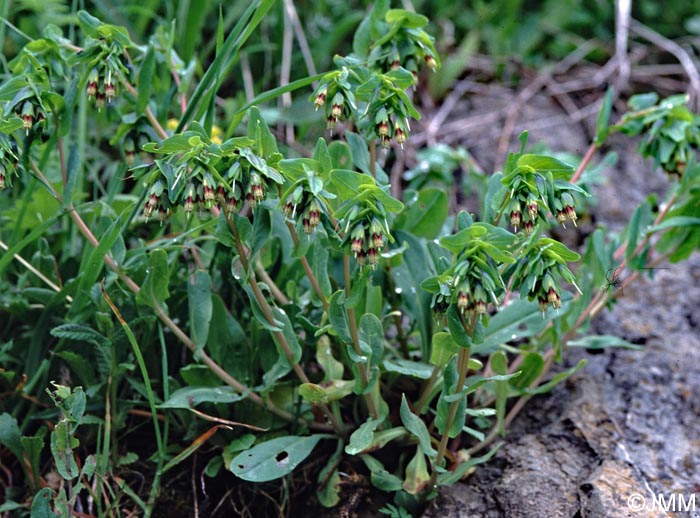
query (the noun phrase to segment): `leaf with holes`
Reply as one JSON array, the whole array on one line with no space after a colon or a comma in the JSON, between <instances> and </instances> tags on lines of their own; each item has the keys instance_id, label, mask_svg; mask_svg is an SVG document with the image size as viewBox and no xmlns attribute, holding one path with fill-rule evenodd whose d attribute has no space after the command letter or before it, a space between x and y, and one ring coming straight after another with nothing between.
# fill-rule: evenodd
<instances>
[{"instance_id":1,"label":"leaf with holes","mask_svg":"<svg viewBox=\"0 0 700 518\"><path fill-rule=\"evenodd\" d=\"M330 438L334 436L323 434L319 434L307 437L289 436L276 438L257 445L251 449L243 452L232 459L229 469L237 476L245 480L253 482L264 482L274 480L282 477L294 470L298 465L308 457L320 439L325 438Z\"/></svg>"}]
</instances>

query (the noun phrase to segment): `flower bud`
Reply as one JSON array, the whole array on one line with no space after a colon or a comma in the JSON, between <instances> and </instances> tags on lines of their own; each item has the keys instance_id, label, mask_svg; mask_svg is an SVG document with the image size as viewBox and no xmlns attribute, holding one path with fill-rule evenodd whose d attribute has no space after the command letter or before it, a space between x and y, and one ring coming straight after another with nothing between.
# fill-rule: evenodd
<instances>
[{"instance_id":1,"label":"flower bud","mask_svg":"<svg viewBox=\"0 0 700 518\"><path fill-rule=\"evenodd\" d=\"M372 246L380 250L384 247L384 238L382 226L376 218L373 218L370 224L370 235L372 242Z\"/></svg>"},{"instance_id":2,"label":"flower bud","mask_svg":"<svg viewBox=\"0 0 700 518\"><path fill-rule=\"evenodd\" d=\"M295 204L292 196L290 195L287 199L287 200L283 208L284 213L287 218L292 218L295 216L296 210L297 205Z\"/></svg>"},{"instance_id":3,"label":"flower bud","mask_svg":"<svg viewBox=\"0 0 700 518\"><path fill-rule=\"evenodd\" d=\"M215 198L215 181L209 172L204 174L202 181L202 195L204 204L206 208L212 208Z\"/></svg>"},{"instance_id":4,"label":"flower bud","mask_svg":"<svg viewBox=\"0 0 700 518\"><path fill-rule=\"evenodd\" d=\"M320 223L321 208L317 200L313 198L310 204L308 210L309 223L313 231Z\"/></svg>"},{"instance_id":5,"label":"flower bud","mask_svg":"<svg viewBox=\"0 0 700 518\"><path fill-rule=\"evenodd\" d=\"M104 90L108 103L112 103L111 102L115 95L115 86L112 78L112 74L111 70L109 70L104 82Z\"/></svg>"},{"instance_id":6,"label":"flower bud","mask_svg":"<svg viewBox=\"0 0 700 518\"><path fill-rule=\"evenodd\" d=\"M162 226L162 224L168 216L169 211L162 203L158 205L157 216L157 218L160 222Z\"/></svg>"},{"instance_id":7,"label":"flower bud","mask_svg":"<svg viewBox=\"0 0 700 518\"><path fill-rule=\"evenodd\" d=\"M367 256L371 267L374 268L376 267L379 261L379 253L377 249L373 247L370 247L367 252Z\"/></svg>"},{"instance_id":8,"label":"flower bud","mask_svg":"<svg viewBox=\"0 0 700 518\"><path fill-rule=\"evenodd\" d=\"M149 219L158 205L159 197L156 193L151 193L144 206L143 214L146 219Z\"/></svg>"},{"instance_id":9,"label":"flower bud","mask_svg":"<svg viewBox=\"0 0 700 518\"><path fill-rule=\"evenodd\" d=\"M344 96L339 92L335 94L332 103L331 116L335 122L342 118L343 113L344 101Z\"/></svg>"},{"instance_id":10,"label":"flower bud","mask_svg":"<svg viewBox=\"0 0 700 518\"><path fill-rule=\"evenodd\" d=\"M518 228L521 224L522 219L522 215L519 202L516 198L511 204L510 209L510 221L516 232L517 232Z\"/></svg>"},{"instance_id":11,"label":"flower bud","mask_svg":"<svg viewBox=\"0 0 700 518\"><path fill-rule=\"evenodd\" d=\"M124 142L124 160L126 164L130 166L134 163L135 157L135 145L133 137L127 137Z\"/></svg>"},{"instance_id":12,"label":"flower bud","mask_svg":"<svg viewBox=\"0 0 700 518\"><path fill-rule=\"evenodd\" d=\"M33 104L29 101L25 101L23 105L21 113L21 117L23 121L23 129L25 129L27 135L32 126L34 122L34 108Z\"/></svg>"},{"instance_id":13,"label":"flower bud","mask_svg":"<svg viewBox=\"0 0 700 518\"><path fill-rule=\"evenodd\" d=\"M356 259L358 263L361 267L364 267L366 262L366 258L367 254L364 250L360 250L356 255Z\"/></svg>"},{"instance_id":14,"label":"flower bud","mask_svg":"<svg viewBox=\"0 0 700 518\"><path fill-rule=\"evenodd\" d=\"M459 310L463 313L467 312L470 301L469 298L469 285L466 283L462 283L460 286L457 299L457 303Z\"/></svg>"},{"instance_id":15,"label":"flower bud","mask_svg":"<svg viewBox=\"0 0 700 518\"><path fill-rule=\"evenodd\" d=\"M353 230L351 234L351 250L357 259L359 253L363 253L363 248L365 232L364 226L362 224L358 224Z\"/></svg>"},{"instance_id":16,"label":"flower bud","mask_svg":"<svg viewBox=\"0 0 700 518\"><path fill-rule=\"evenodd\" d=\"M531 220L536 220L538 216L538 202L536 197L532 194L529 194L527 201L527 209Z\"/></svg>"},{"instance_id":17,"label":"flower bud","mask_svg":"<svg viewBox=\"0 0 700 518\"><path fill-rule=\"evenodd\" d=\"M6 181L5 172L6 172L4 167L1 163L0 166L0 190L4 190L6 187Z\"/></svg>"},{"instance_id":18,"label":"flower bud","mask_svg":"<svg viewBox=\"0 0 700 518\"><path fill-rule=\"evenodd\" d=\"M426 54L424 58L426 65L430 68L433 73L437 70L437 64L433 56L428 54Z\"/></svg>"},{"instance_id":19,"label":"flower bud","mask_svg":"<svg viewBox=\"0 0 700 518\"><path fill-rule=\"evenodd\" d=\"M99 88L96 94L95 99L95 105L98 109L98 113L105 105L105 92L103 88Z\"/></svg>"},{"instance_id":20,"label":"flower bud","mask_svg":"<svg viewBox=\"0 0 700 518\"><path fill-rule=\"evenodd\" d=\"M188 217L190 216L194 209L195 203L197 199L196 189L194 184L191 181L186 188L185 193L184 209Z\"/></svg>"},{"instance_id":21,"label":"flower bud","mask_svg":"<svg viewBox=\"0 0 700 518\"><path fill-rule=\"evenodd\" d=\"M261 202L265 197L265 192L262 178L260 176L257 172L253 172L251 175L250 181L248 186L248 190L246 194L246 198L251 208L252 209L256 208L257 204Z\"/></svg>"},{"instance_id":22,"label":"flower bud","mask_svg":"<svg viewBox=\"0 0 700 518\"><path fill-rule=\"evenodd\" d=\"M566 215L573 223L576 226L577 215L574 207L575 203L572 195L568 192L562 192L562 202L564 205L564 210Z\"/></svg>"},{"instance_id":23,"label":"flower bud","mask_svg":"<svg viewBox=\"0 0 700 518\"><path fill-rule=\"evenodd\" d=\"M219 184L216 189L216 195L215 197L218 204L223 206L226 202L226 190L224 186L225 185Z\"/></svg>"},{"instance_id":24,"label":"flower bud","mask_svg":"<svg viewBox=\"0 0 700 518\"><path fill-rule=\"evenodd\" d=\"M487 307L487 303L486 301L487 297L481 285L478 283L474 291L474 296L476 300L475 305L475 310L477 314L482 314L486 313Z\"/></svg>"},{"instance_id":25,"label":"flower bud","mask_svg":"<svg viewBox=\"0 0 700 518\"><path fill-rule=\"evenodd\" d=\"M316 97L313 104L316 110L321 107L325 105L327 92L326 88L324 88Z\"/></svg>"},{"instance_id":26,"label":"flower bud","mask_svg":"<svg viewBox=\"0 0 700 518\"><path fill-rule=\"evenodd\" d=\"M229 217L235 212L239 210L241 205L240 194L240 190L237 185L233 190L226 198L226 203L224 208L226 212ZM239 189L238 196L236 196L236 189Z\"/></svg>"},{"instance_id":27,"label":"flower bud","mask_svg":"<svg viewBox=\"0 0 700 518\"><path fill-rule=\"evenodd\" d=\"M99 79L99 75L97 69L93 68L88 77L86 91L89 101L95 94L96 96Z\"/></svg>"},{"instance_id":28,"label":"flower bud","mask_svg":"<svg viewBox=\"0 0 700 518\"><path fill-rule=\"evenodd\" d=\"M313 231L313 227L311 224L310 219L308 216L308 211L307 213L302 219L302 224L305 234L310 235Z\"/></svg>"}]
</instances>

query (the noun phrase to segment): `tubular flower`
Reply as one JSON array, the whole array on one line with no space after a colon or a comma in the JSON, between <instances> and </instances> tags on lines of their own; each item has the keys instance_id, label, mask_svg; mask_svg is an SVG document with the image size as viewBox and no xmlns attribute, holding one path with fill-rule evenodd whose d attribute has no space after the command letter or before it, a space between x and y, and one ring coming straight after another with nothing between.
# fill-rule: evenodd
<instances>
[{"instance_id":1,"label":"tubular flower","mask_svg":"<svg viewBox=\"0 0 700 518\"><path fill-rule=\"evenodd\" d=\"M86 88L86 92L89 100L94 96L96 96L99 79L99 75L97 69L93 68L89 75Z\"/></svg>"},{"instance_id":2,"label":"tubular flower","mask_svg":"<svg viewBox=\"0 0 700 518\"><path fill-rule=\"evenodd\" d=\"M315 109L317 110L325 105L327 93L327 90L324 88L316 97L313 104L314 104Z\"/></svg>"},{"instance_id":3,"label":"tubular flower","mask_svg":"<svg viewBox=\"0 0 700 518\"><path fill-rule=\"evenodd\" d=\"M365 231L363 224L358 224L353 230L351 234L351 250L356 258L359 260L358 255L360 254L364 254L363 250Z\"/></svg>"},{"instance_id":4,"label":"tubular flower","mask_svg":"<svg viewBox=\"0 0 700 518\"><path fill-rule=\"evenodd\" d=\"M190 182L186 188L185 194L184 209L188 217L193 212L195 204L197 198L196 189L193 183Z\"/></svg>"}]
</instances>

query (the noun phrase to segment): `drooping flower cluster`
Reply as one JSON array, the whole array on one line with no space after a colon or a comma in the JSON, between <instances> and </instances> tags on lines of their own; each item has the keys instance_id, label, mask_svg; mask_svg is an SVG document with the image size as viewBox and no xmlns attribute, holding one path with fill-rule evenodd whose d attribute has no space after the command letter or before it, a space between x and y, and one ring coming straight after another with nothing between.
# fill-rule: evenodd
<instances>
[{"instance_id":1,"label":"drooping flower cluster","mask_svg":"<svg viewBox=\"0 0 700 518\"><path fill-rule=\"evenodd\" d=\"M105 105L105 101L110 105L116 94L115 75L110 66L103 65L101 73L97 67L93 68L89 74L86 86L86 93L90 101L94 96L94 103L99 112Z\"/></svg>"},{"instance_id":2,"label":"drooping flower cluster","mask_svg":"<svg viewBox=\"0 0 700 518\"><path fill-rule=\"evenodd\" d=\"M372 269L378 265L380 255L385 246L387 230L385 230L386 222L383 225L374 215L368 215L367 217L360 219L353 225L350 234L350 249L359 265L363 266L368 263Z\"/></svg>"},{"instance_id":3,"label":"drooping flower cluster","mask_svg":"<svg viewBox=\"0 0 700 518\"><path fill-rule=\"evenodd\" d=\"M493 279L491 269L485 269L479 266L476 262L465 259L457 265L455 269L456 275L454 280L453 299L461 313L465 315L481 315L486 313L489 301L493 302L496 307L500 304L494 292L500 289L503 281L499 278Z\"/></svg>"},{"instance_id":4,"label":"drooping flower cluster","mask_svg":"<svg viewBox=\"0 0 700 518\"><path fill-rule=\"evenodd\" d=\"M511 225L516 232L521 229L530 235L540 221L546 221L550 214L565 227L566 220L570 220L575 226L578 218L575 207L576 203L573 195L574 191L584 196L589 196L584 190L566 181L573 173L573 167L553 158L537 155L520 154L511 156L504 175L501 181L507 188L509 197L505 209Z\"/></svg>"},{"instance_id":5,"label":"drooping flower cluster","mask_svg":"<svg viewBox=\"0 0 700 518\"><path fill-rule=\"evenodd\" d=\"M441 238L440 244L454 253L455 261L439 275L428 279L421 284L422 288L433 294L432 309L437 312L446 311L449 305L456 307L460 314L466 317L483 315L487 313L489 303L499 306L499 297L505 292L505 285L498 268L505 263L513 262L508 250L514 239L514 235L504 229L489 224L468 222L457 234Z\"/></svg>"},{"instance_id":6,"label":"drooping flower cluster","mask_svg":"<svg viewBox=\"0 0 700 518\"><path fill-rule=\"evenodd\" d=\"M339 70L326 74L323 78L312 96L314 106L316 110L323 108L325 113L326 123L327 130L331 132L335 129L337 123L350 118L353 110L356 110L355 99L349 77L350 71L346 66Z\"/></svg>"},{"instance_id":7,"label":"drooping flower cluster","mask_svg":"<svg viewBox=\"0 0 700 518\"><path fill-rule=\"evenodd\" d=\"M562 306L561 289L556 279L563 279L574 286L578 290L573 273L568 269L567 262L580 259L579 254L571 251L566 246L551 238L541 238L530 245L529 249L525 250L522 257L513 270L511 277L517 280L512 289L519 289L521 298L538 301L541 310L543 314L550 305L556 310Z\"/></svg>"}]
</instances>

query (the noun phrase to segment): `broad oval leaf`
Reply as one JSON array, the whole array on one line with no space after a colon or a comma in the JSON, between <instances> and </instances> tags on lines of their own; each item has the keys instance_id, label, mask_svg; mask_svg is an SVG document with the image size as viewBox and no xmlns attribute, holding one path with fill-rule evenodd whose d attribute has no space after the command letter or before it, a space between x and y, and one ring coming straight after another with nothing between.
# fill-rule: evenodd
<instances>
[{"instance_id":1,"label":"broad oval leaf","mask_svg":"<svg viewBox=\"0 0 700 518\"><path fill-rule=\"evenodd\" d=\"M236 392L232 387L225 386L219 387L188 387L182 388L174 392L167 401L158 406L161 408L180 408L187 409L192 408L202 403L221 403L230 404L241 400L247 395Z\"/></svg>"},{"instance_id":2,"label":"broad oval leaf","mask_svg":"<svg viewBox=\"0 0 700 518\"><path fill-rule=\"evenodd\" d=\"M245 480L253 482L264 482L278 479L293 471L301 462L307 458L317 444L319 440L330 436L322 435L314 435L309 437L293 436L281 437L264 442L255 446L251 449L243 452L232 459L229 468L235 475Z\"/></svg>"}]
</instances>

